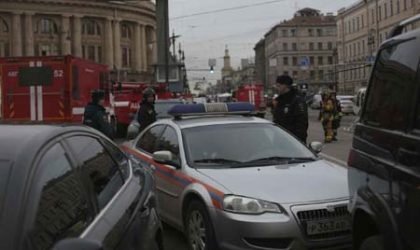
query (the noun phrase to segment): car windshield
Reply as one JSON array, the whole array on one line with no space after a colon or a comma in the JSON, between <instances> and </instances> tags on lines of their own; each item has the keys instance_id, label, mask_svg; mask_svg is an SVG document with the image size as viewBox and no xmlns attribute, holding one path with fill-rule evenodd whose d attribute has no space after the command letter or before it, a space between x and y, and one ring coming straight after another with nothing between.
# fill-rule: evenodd
<instances>
[{"instance_id":1,"label":"car windshield","mask_svg":"<svg viewBox=\"0 0 420 250\"><path fill-rule=\"evenodd\" d=\"M299 141L277 126L270 124L231 124L227 125L215 125L190 128L183 129L183 134L184 142L188 164L195 168L213 168L266 166L273 165L314 161L318 158Z\"/></svg>"},{"instance_id":2,"label":"car windshield","mask_svg":"<svg viewBox=\"0 0 420 250\"><path fill-rule=\"evenodd\" d=\"M174 106L180 104L182 104L182 102L156 102L155 105L155 110L157 113L157 118L160 119L167 118L171 116L168 113L169 110Z\"/></svg>"}]
</instances>

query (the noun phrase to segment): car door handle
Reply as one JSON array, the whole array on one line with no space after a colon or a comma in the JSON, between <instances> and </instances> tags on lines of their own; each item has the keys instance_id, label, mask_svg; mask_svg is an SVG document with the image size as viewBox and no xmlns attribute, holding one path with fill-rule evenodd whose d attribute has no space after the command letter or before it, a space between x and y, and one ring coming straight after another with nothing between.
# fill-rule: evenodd
<instances>
[{"instance_id":1,"label":"car door handle","mask_svg":"<svg viewBox=\"0 0 420 250\"><path fill-rule=\"evenodd\" d=\"M156 166L152 164L150 164L150 168L154 171L156 170Z\"/></svg>"}]
</instances>

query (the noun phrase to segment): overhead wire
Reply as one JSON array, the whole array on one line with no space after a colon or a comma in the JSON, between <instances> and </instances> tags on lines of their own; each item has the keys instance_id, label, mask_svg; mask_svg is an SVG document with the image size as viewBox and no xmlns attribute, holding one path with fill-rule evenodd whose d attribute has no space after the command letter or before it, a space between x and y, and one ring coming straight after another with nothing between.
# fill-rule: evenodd
<instances>
[{"instance_id":1,"label":"overhead wire","mask_svg":"<svg viewBox=\"0 0 420 250\"><path fill-rule=\"evenodd\" d=\"M242 9L259 6L265 5L282 2L286 1L288 0L273 0L269 1L258 3L244 5L227 8L220 9L207 11L201 12L186 15L176 16L169 19L172 21L186 18L198 16L211 14L224 12L237 10Z\"/></svg>"}]
</instances>

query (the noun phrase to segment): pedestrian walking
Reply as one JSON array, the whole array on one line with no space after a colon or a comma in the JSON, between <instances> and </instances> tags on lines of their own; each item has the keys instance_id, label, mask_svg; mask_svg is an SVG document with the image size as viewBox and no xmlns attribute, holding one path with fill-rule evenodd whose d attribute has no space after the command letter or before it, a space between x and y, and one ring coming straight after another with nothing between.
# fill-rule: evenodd
<instances>
[{"instance_id":1,"label":"pedestrian walking","mask_svg":"<svg viewBox=\"0 0 420 250\"><path fill-rule=\"evenodd\" d=\"M83 124L93 128L101 132L112 140L114 137L114 130L109 121L108 116L104 107L105 96L105 92L102 90L95 90L91 92L91 97L92 101L85 107L83 122Z\"/></svg>"},{"instance_id":2,"label":"pedestrian walking","mask_svg":"<svg viewBox=\"0 0 420 250\"><path fill-rule=\"evenodd\" d=\"M155 99L155 92L152 88L148 88L143 91L143 98L138 112L138 116L137 118L140 125L140 129L139 130L140 132L144 130L148 126L156 121L156 115L157 115L154 107Z\"/></svg>"},{"instance_id":3,"label":"pedestrian walking","mask_svg":"<svg viewBox=\"0 0 420 250\"><path fill-rule=\"evenodd\" d=\"M298 95L296 90L292 87L293 83L293 79L287 75L283 75L278 77L274 87L277 92L278 92L278 96L273 100L273 120L274 122L290 132L303 142L306 144L307 137L308 123L308 112L306 103L304 99Z\"/></svg>"}]
</instances>

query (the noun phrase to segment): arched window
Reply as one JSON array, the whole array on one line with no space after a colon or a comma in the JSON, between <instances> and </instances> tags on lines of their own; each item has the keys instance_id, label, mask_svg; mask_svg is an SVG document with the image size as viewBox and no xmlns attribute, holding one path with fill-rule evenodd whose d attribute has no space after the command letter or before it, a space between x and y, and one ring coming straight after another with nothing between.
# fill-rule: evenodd
<instances>
[{"instance_id":1,"label":"arched window","mask_svg":"<svg viewBox=\"0 0 420 250\"><path fill-rule=\"evenodd\" d=\"M101 34L101 28L99 24L96 21L89 19L85 20L84 20L82 28L82 34L87 35L93 35L100 36Z\"/></svg>"},{"instance_id":2,"label":"arched window","mask_svg":"<svg viewBox=\"0 0 420 250\"><path fill-rule=\"evenodd\" d=\"M7 23L4 19L0 18L0 33L7 33L9 32L9 28Z\"/></svg>"},{"instance_id":3,"label":"arched window","mask_svg":"<svg viewBox=\"0 0 420 250\"><path fill-rule=\"evenodd\" d=\"M43 18L38 22L37 29L36 33L47 34L57 34L58 32L57 24L51 19L47 18Z\"/></svg>"},{"instance_id":4,"label":"arched window","mask_svg":"<svg viewBox=\"0 0 420 250\"><path fill-rule=\"evenodd\" d=\"M131 39L132 35L131 28L129 24L125 23L123 23L121 27L121 33L123 38Z\"/></svg>"}]
</instances>

